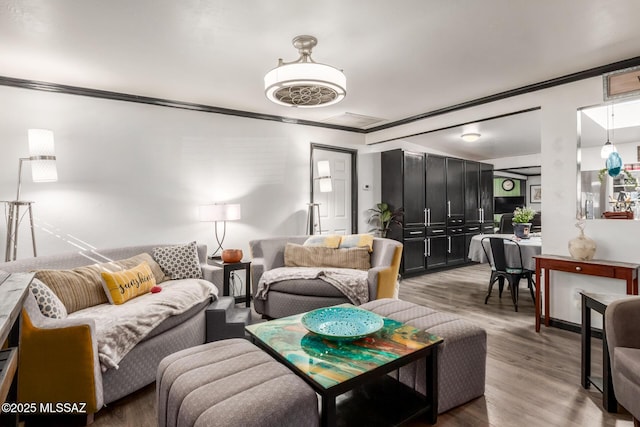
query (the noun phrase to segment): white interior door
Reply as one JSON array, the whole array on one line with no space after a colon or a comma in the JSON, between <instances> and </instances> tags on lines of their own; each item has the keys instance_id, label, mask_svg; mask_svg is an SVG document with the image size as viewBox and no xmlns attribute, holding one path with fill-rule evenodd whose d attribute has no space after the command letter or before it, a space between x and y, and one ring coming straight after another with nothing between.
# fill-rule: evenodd
<instances>
[{"instance_id":1,"label":"white interior door","mask_svg":"<svg viewBox=\"0 0 640 427\"><path fill-rule=\"evenodd\" d=\"M321 192L318 179L313 179L313 203L319 203L320 221L314 217L314 234L351 234L352 226L352 176L351 165L352 159L350 153L313 148L313 176L318 178L318 161L329 161L332 186L332 192Z\"/></svg>"}]
</instances>

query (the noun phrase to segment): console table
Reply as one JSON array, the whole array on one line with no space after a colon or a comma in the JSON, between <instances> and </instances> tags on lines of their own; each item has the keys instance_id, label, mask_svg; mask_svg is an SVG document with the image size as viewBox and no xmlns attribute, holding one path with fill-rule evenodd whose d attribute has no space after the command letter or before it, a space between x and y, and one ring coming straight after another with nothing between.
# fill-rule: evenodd
<instances>
[{"instance_id":1,"label":"console table","mask_svg":"<svg viewBox=\"0 0 640 427\"><path fill-rule=\"evenodd\" d=\"M602 277L626 280L626 295L638 295L638 270L640 264L627 263L603 260L579 261L567 256L549 255L539 255L534 256L536 263L536 281L538 285L536 286L535 309L535 328L536 332L540 331L542 308L542 302L540 296L540 284L544 278L544 317L545 326L549 327L550 317L550 302L549 291L551 283L551 270Z\"/></svg>"}]
</instances>

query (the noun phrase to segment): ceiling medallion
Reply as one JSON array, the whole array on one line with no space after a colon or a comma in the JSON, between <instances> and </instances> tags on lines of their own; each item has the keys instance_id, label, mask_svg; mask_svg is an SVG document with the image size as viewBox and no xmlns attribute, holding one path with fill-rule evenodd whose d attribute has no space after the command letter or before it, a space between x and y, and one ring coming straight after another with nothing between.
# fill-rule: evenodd
<instances>
[{"instance_id":1,"label":"ceiling medallion","mask_svg":"<svg viewBox=\"0 0 640 427\"><path fill-rule=\"evenodd\" d=\"M314 36L301 35L294 38L292 42L294 46L300 52L300 57L295 61L286 63L280 58L278 66L267 73L264 78L266 95L269 100L280 105L308 108L332 105L341 101L346 96L346 78L342 71L328 65L316 63L311 59L311 51L317 44L317 40Z\"/></svg>"}]
</instances>

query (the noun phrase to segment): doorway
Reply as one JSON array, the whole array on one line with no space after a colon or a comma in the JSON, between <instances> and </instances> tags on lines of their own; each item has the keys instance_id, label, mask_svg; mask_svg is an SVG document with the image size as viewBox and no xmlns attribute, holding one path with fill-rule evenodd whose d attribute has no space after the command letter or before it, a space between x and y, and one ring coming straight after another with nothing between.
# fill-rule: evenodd
<instances>
[{"instance_id":1,"label":"doorway","mask_svg":"<svg viewBox=\"0 0 640 427\"><path fill-rule=\"evenodd\" d=\"M308 229L308 234L336 234L343 235L357 233L357 180L356 161L357 151L348 149L311 143L311 163L310 174L311 186ZM320 177L318 169L318 162L328 162L331 181L330 192L324 185L321 192Z\"/></svg>"}]
</instances>

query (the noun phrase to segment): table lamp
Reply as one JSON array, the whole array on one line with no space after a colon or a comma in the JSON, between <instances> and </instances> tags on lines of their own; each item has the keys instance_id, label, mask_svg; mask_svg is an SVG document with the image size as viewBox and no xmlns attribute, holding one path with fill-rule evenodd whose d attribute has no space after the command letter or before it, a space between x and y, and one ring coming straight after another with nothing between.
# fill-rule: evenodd
<instances>
[{"instance_id":1,"label":"table lamp","mask_svg":"<svg viewBox=\"0 0 640 427\"><path fill-rule=\"evenodd\" d=\"M241 208L239 204L208 204L199 206L199 217L201 222L214 222L215 236L218 247L210 256L210 258L221 258L217 253L223 250L223 244L226 234L226 222L241 219ZM222 238L219 237L218 224L221 221L223 225Z\"/></svg>"}]
</instances>

